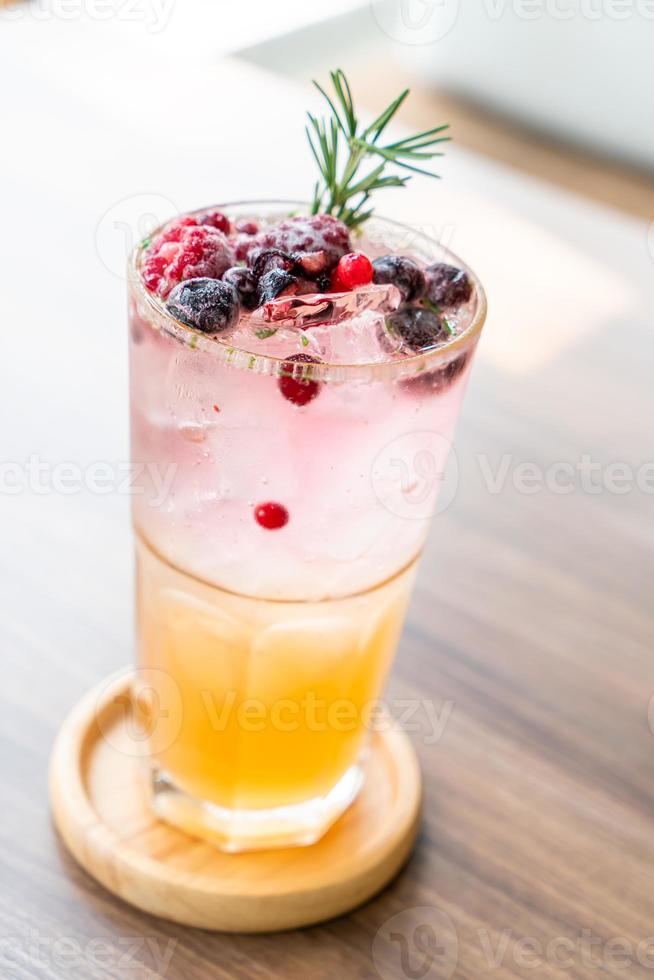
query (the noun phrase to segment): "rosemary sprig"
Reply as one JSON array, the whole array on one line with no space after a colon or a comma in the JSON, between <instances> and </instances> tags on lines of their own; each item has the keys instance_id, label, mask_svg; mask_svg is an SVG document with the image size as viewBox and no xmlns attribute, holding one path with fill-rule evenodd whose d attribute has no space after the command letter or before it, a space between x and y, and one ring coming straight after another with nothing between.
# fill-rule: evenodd
<instances>
[{"instance_id":1,"label":"rosemary sprig","mask_svg":"<svg viewBox=\"0 0 654 980\"><path fill-rule=\"evenodd\" d=\"M329 105L331 116L320 120L308 112L307 137L320 174L314 190L312 213L322 212L334 215L354 229L373 214L373 208L367 206L373 192L384 187L405 187L414 172L437 178L437 174L420 165L424 161L444 154L432 148L450 139L444 133L449 125L442 125L385 145L377 142L411 91L407 88L394 100L366 127L362 129L356 113L350 87L343 71L339 69L329 73L334 92L331 96L317 81L313 83ZM371 158L379 160L366 173L361 173L362 164ZM385 172L389 164L408 171L406 175Z\"/></svg>"}]
</instances>

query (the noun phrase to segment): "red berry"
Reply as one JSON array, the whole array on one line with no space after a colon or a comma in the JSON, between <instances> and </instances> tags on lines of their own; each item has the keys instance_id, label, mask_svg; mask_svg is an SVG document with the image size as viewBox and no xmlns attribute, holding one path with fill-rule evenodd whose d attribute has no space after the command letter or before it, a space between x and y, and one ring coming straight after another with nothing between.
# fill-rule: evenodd
<instances>
[{"instance_id":1,"label":"red berry","mask_svg":"<svg viewBox=\"0 0 654 980\"><path fill-rule=\"evenodd\" d=\"M348 288L339 276L338 267L333 271L331 277L329 291L332 292L347 292Z\"/></svg>"},{"instance_id":2,"label":"red berry","mask_svg":"<svg viewBox=\"0 0 654 980\"><path fill-rule=\"evenodd\" d=\"M236 223L236 229L239 233L250 236L258 234L259 226L255 222L242 220Z\"/></svg>"},{"instance_id":3,"label":"red berry","mask_svg":"<svg viewBox=\"0 0 654 980\"><path fill-rule=\"evenodd\" d=\"M340 259L336 270L336 274L340 282L344 285L347 290L351 290L358 286L366 285L372 282L373 274L373 267L371 262L365 254L360 252L352 252L345 255Z\"/></svg>"},{"instance_id":4,"label":"red berry","mask_svg":"<svg viewBox=\"0 0 654 980\"><path fill-rule=\"evenodd\" d=\"M307 354L300 353L290 357L284 362L283 373L278 382L282 396L294 404L301 407L307 404L317 397L321 386L317 381L305 378L291 376L294 363L319 363L317 359Z\"/></svg>"},{"instance_id":5,"label":"red berry","mask_svg":"<svg viewBox=\"0 0 654 980\"><path fill-rule=\"evenodd\" d=\"M164 299L176 284L192 278L207 278L220 279L223 274L235 261L234 253L228 240L222 232L210 225L198 226L195 218L189 216L172 221L153 242L145 256L142 268L142 278L148 288Z\"/></svg>"},{"instance_id":6,"label":"red berry","mask_svg":"<svg viewBox=\"0 0 654 980\"><path fill-rule=\"evenodd\" d=\"M231 229L231 224L229 218L223 213L219 211L213 211L207 213L200 217L199 222L202 225L207 225L216 228L225 234L229 234Z\"/></svg>"},{"instance_id":7,"label":"red berry","mask_svg":"<svg viewBox=\"0 0 654 980\"><path fill-rule=\"evenodd\" d=\"M266 502L257 505L254 510L254 516L259 525L269 530L279 529L286 525L289 520L289 515L288 511L282 504L275 502Z\"/></svg>"}]
</instances>

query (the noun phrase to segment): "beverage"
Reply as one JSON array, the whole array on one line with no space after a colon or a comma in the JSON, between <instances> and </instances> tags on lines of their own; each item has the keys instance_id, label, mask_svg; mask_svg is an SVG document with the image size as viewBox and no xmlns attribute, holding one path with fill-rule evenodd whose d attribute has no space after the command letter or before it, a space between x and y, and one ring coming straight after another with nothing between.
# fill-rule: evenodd
<instances>
[{"instance_id":1,"label":"beverage","mask_svg":"<svg viewBox=\"0 0 654 980\"><path fill-rule=\"evenodd\" d=\"M367 126L359 122L346 77L332 71L333 97L318 86L332 114L326 121L309 114L307 133L320 172L312 203L254 202L200 210L171 221L135 249L129 275L132 456L137 471L133 515L137 539L138 656L133 703L149 741L151 794L155 812L172 823L232 851L316 841L352 801L364 777L363 761L384 682L397 645L419 556L430 522L485 309L483 292L473 273L426 235L374 216L369 197L378 188L402 187L415 172L436 176L423 167L446 138L443 125L390 143L381 136L409 92L403 93Z\"/></svg>"},{"instance_id":2,"label":"beverage","mask_svg":"<svg viewBox=\"0 0 654 980\"><path fill-rule=\"evenodd\" d=\"M318 293L314 280L253 301L224 329L209 335L181 320L198 312L177 305L184 281L163 300L142 280L149 248L137 250L130 274L132 449L140 493L134 497L137 561L139 667L134 694L143 723L160 730L152 736L153 802L159 815L230 850L318 839L358 792L369 729L399 637L419 555L429 524L484 311L483 296L473 275L428 238L393 223L372 218L356 247L373 261L375 281ZM264 236L310 235L299 205L255 204L224 208L229 248L274 250ZM437 296L449 299L442 278L464 282L445 312L421 293L429 268ZM185 217L191 231L216 210ZM172 228L158 238L165 253L167 236L189 236ZM324 244L325 230L316 222L317 245ZM237 226L255 229L250 244Z\"/></svg>"}]
</instances>

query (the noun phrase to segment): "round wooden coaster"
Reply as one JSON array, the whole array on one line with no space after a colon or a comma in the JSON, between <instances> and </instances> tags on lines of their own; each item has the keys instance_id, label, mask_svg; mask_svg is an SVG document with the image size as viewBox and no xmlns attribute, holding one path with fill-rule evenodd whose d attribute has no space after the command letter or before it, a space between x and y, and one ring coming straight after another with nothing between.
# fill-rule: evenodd
<instances>
[{"instance_id":1,"label":"round wooden coaster","mask_svg":"<svg viewBox=\"0 0 654 980\"><path fill-rule=\"evenodd\" d=\"M75 707L62 726L51 759L50 788L55 824L71 852L84 869L116 895L142 910L183 924L215 930L239 932L265 932L305 926L342 914L370 898L396 874L409 855L417 829L421 792L420 772L414 751L404 732L390 731L374 734L364 785L354 803L319 842L310 846L229 855L156 819L149 807L140 759L143 749L130 725L129 700L130 672L124 671L93 688Z\"/></svg>"}]
</instances>

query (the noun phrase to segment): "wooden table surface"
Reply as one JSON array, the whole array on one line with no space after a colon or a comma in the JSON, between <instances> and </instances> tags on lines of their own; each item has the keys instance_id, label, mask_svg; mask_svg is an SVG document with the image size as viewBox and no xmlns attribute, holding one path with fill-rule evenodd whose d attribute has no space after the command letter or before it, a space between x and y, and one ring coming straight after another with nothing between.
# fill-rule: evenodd
<instances>
[{"instance_id":1,"label":"wooden table surface","mask_svg":"<svg viewBox=\"0 0 654 980\"><path fill-rule=\"evenodd\" d=\"M159 101L169 66L156 58L111 74L112 49L65 51L28 25L29 45L0 37L1 81L6 136L17 150L3 161L1 261L6 341L0 371L3 411L0 584L2 815L0 822L0 975L4 980L278 978L462 978L651 976L654 968L654 740L654 704L652 577L654 468L652 461L652 260L646 227L462 153L451 153L441 185L422 184L384 209L424 225L425 217L477 266L488 288L491 313L463 412L457 442L458 486L450 505L434 522L389 690L399 715L404 699L418 704L412 734L425 777L425 820L409 866L381 896L345 918L297 933L256 937L212 935L149 918L118 902L79 869L63 849L49 819L46 784L48 755L61 718L88 686L131 659L131 551L127 494L64 490L53 464L106 461L118 471L126 457L127 433L123 282L112 272L118 201L140 195L161 194L180 208L254 193L296 195L310 178L298 114L307 93L234 64L188 66L164 113ZM191 97L202 77L209 88L233 85L250 108L252 126L225 140L239 113L233 107L207 114ZM281 124L289 134L287 145L274 144Z\"/></svg>"}]
</instances>

